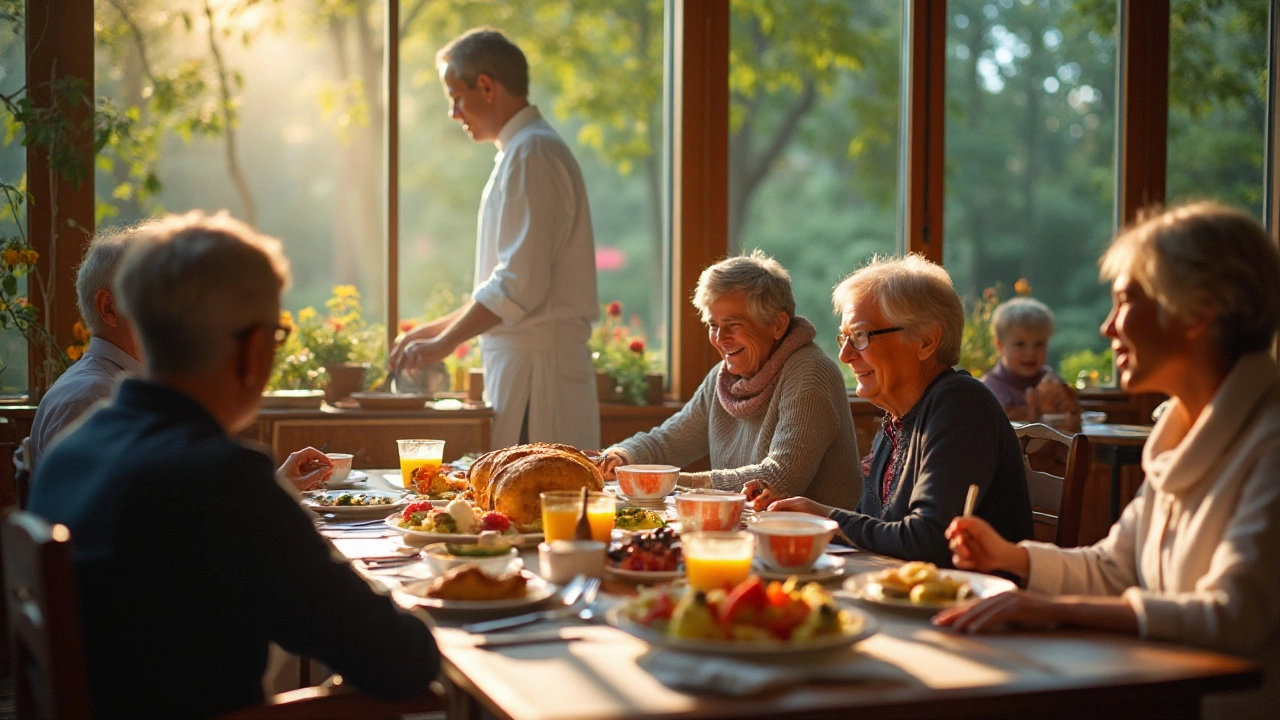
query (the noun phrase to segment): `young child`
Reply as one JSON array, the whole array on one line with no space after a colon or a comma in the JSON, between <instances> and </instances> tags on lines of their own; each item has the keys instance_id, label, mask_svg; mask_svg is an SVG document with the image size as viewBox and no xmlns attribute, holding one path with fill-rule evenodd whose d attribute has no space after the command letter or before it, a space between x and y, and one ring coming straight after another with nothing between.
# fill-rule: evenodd
<instances>
[{"instance_id":1,"label":"young child","mask_svg":"<svg viewBox=\"0 0 1280 720\"><path fill-rule=\"evenodd\" d=\"M1001 360L981 379L1000 401L1011 420L1036 421L1048 413L1064 413L1071 417L1079 418L1080 407L1073 390L1062 381L1046 363L1048 342L1054 331L1054 318L1051 310L1041 302L1032 298L1018 297L1002 303L994 312L992 322L995 344Z\"/></svg>"}]
</instances>

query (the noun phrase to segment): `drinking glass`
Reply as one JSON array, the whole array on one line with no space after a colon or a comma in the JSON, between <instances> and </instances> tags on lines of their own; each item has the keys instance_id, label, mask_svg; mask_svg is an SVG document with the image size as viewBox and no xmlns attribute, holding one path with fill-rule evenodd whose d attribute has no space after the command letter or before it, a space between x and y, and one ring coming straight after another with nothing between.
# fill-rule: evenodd
<instances>
[{"instance_id":1,"label":"drinking glass","mask_svg":"<svg viewBox=\"0 0 1280 720\"><path fill-rule=\"evenodd\" d=\"M414 488L412 474L417 468L427 466L438 468L442 465L443 450L445 444L445 440L415 439L401 439L397 441L403 486L407 489Z\"/></svg>"},{"instance_id":2,"label":"drinking glass","mask_svg":"<svg viewBox=\"0 0 1280 720\"><path fill-rule=\"evenodd\" d=\"M542 512L543 532L546 542L550 543L557 540L573 540L578 517L581 511L581 491L563 490L565 491L545 491L540 494ZM616 500L612 494L601 492L589 492L588 497L588 520L591 527L592 539L607 544L614 526Z\"/></svg>"},{"instance_id":3,"label":"drinking glass","mask_svg":"<svg viewBox=\"0 0 1280 720\"><path fill-rule=\"evenodd\" d=\"M697 590L708 591L719 588L730 589L745 580L750 573L754 550L754 538L751 533L744 531L722 532L703 531L682 534L681 539L687 578L690 585Z\"/></svg>"}]
</instances>

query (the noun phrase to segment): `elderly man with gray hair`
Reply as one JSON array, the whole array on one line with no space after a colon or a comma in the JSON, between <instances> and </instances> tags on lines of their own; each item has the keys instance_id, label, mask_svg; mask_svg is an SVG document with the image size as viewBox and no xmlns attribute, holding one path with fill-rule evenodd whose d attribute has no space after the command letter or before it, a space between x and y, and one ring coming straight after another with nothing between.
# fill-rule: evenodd
<instances>
[{"instance_id":1,"label":"elderly man with gray hair","mask_svg":"<svg viewBox=\"0 0 1280 720\"><path fill-rule=\"evenodd\" d=\"M50 451L34 477L29 510L71 529L93 715L109 717L213 716L261 702L269 644L319 659L369 694L397 699L426 693L439 668L439 655L428 626L373 591L346 563L337 561L302 509L274 480L272 462L264 452L232 437L253 421L279 344L289 333L279 322L281 293L290 279L280 243L227 216L196 213L168 217L139 234L119 270L114 292L133 325L147 365L146 377L125 379L108 405L93 413Z\"/></svg>"},{"instance_id":2,"label":"elderly man with gray hair","mask_svg":"<svg viewBox=\"0 0 1280 720\"><path fill-rule=\"evenodd\" d=\"M600 468L610 477L618 465L658 463L685 466L709 455L712 471L681 474L683 484L743 491L759 510L773 500L801 495L827 505L853 509L862 485L853 423L843 379L835 363L813 341L817 332L809 320L796 315L789 274L779 263L757 250L750 255L726 259L703 270L693 300L707 325L709 340L724 360L711 370L686 406L656 429L638 434L604 451Z\"/></svg>"},{"instance_id":3,"label":"elderly man with gray hair","mask_svg":"<svg viewBox=\"0 0 1280 720\"><path fill-rule=\"evenodd\" d=\"M130 323L121 315L111 287L117 268L133 237L145 224L102 232L90 244L77 273L76 287L79 310L91 337L86 353L59 378L41 400L33 422L30 437L30 463L34 466L47 451L59 433L80 418L95 404L109 397L122 375L139 375L143 368L139 351Z\"/></svg>"}]
</instances>

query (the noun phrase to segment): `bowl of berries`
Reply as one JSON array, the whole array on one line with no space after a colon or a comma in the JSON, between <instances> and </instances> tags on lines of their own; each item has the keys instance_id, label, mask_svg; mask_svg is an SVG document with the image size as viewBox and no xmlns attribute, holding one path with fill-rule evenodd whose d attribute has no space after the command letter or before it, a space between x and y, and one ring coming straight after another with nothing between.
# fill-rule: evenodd
<instances>
[{"instance_id":1,"label":"bowl of berries","mask_svg":"<svg viewBox=\"0 0 1280 720\"><path fill-rule=\"evenodd\" d=\"M625 541L612 543L607 553L606 572L620 579L643 583L665 582L681 578L684 573L681 547L673 530L667 526L645 533L637 533Z\"/></svg>"}]
</instances>

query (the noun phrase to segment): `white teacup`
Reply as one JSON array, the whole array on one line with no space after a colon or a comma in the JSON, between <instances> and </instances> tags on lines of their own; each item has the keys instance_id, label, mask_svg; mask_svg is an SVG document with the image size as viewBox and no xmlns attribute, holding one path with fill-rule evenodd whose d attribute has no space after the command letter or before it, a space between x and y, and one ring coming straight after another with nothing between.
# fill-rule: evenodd
<instances>
[{"instance_id":1,"label":"white teacup","mask_svg":"<svg viewBox=\"0 0 1280 720\"><path fill-rule=\"evenodd\" d=\"M333 470L326 483L340 483L346 481L352 469L353 459L354 455L343 453L326 453L326 457L331 461Z\"/></svg>"},{"instance_id":2,"label":"white teacup","mask_svg":"<svg viewBox=\"0 0 1280 720\"><path fill-rule=\"evenodd\" d=\"M556 540L549 543L543 542L538 545L541 576L555 584L563 584L579 574L597 578L603 578L606 544L595 540Z\"/></svg>"}]
</instances>

